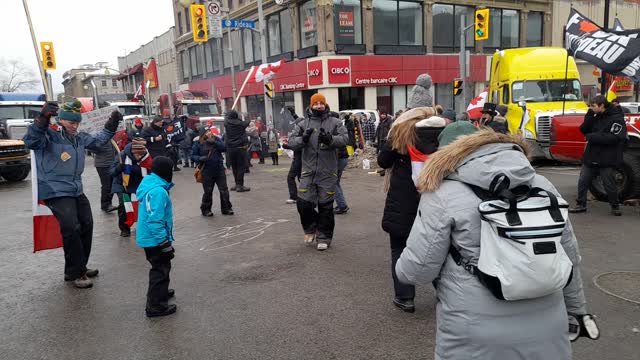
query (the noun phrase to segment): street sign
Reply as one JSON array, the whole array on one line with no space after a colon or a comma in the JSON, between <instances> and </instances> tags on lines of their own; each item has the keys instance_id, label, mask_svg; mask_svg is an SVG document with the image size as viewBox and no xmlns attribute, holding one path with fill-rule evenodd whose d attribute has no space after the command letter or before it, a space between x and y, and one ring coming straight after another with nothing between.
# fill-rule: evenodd
<instances>
[{"instance_id":1,"label":"street sign","mask_svg":"<svg viewBox=\"0 0 640 360\"><path fill-rule=\"evenodd\" d=\"M210 1L207 5L209 33L212 38L218 38L218 39L223 37L222 24L222 9L220 3L216 1Z\"/></svg>"},{"instance_id":2,"label":"street sign","mask_svg":"<svg viewBox=\"0 0 640 360\"><path fill-rule=\"evenodd\" d=\"M230 20L224 20L222 23L222 27L225 28L244 28L255 29L255 21L241 20L232 19Z\"/></svg>"},{"instance_id":3,"label":"street sign","mask_svg":"<svg viewBox=\"0 0 640 360\"><path fill-rule=\"evenodd\" d=\"M207 9L210 15L219 15L220 13L220 9L221 9L220 5L221 4L216 1L212 1L207 5Z\"/></svg>"}]
</instances>

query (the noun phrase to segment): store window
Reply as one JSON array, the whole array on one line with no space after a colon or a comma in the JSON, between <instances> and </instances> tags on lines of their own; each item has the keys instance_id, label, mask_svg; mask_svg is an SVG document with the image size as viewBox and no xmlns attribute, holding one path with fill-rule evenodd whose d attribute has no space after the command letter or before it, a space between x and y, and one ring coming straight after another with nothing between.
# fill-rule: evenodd
<instances>
[{"instance_id":1,"label":"store window","mask_svg":"<svg viewBox=\"0 0 640 360\"><path fill-rule=\"evenodd\" d=\"M435 84L435 105L442 105L445 109L450 108L455 108L453 103L454 99L453 94L453 86L451 82L447 82L445 83L441 83Z\"/></svg>"},{"instance_id":2,"label":"store window","mask_svg":"<svg viewBox=\"0 0 640 360\"><path fill-rule=\"evenodd\" d=\"M527 47L542 46L543 24L543 12L529 12L527 18L527 34L526 45Z\"/></svg>"},{"instance_id":3,"label":"store window","mask_svg":"<svg viewBox=\"0 0 640 360\"><path fill-rule=\"evenodd\" d=\"M374 12L374 41L376 45L422 45L422 21L423 17L422 12L422 2L387 0L373 0Z\"/></svg>"},{"instance_id":4,"label":"store window","mask_svg":"<svg viewBox=\"0 0 640 360\"><path fill-rule=\"evenodd\" d=\"M118 84L116 79L112 79L112 87L118 87Z\"/></svg>"},{"instance_id":5,"label":"store window","mask_svg":"<svg viewBox=\"0 0 640 360\"><path fill-rule=\"evenodd\" d=\"M281 41L281 47L282 53L291 52L293 51L293 29L292 18L290 10L286 9L279 13L280 17Z\"/></svg>"},{"instance_id":6,"label":"store window","mask_svg":"<svg viewBox=\"0 0 640 360\"><path fill-rule=\"evenodd\" d=\"M410 90L411 86L394 86L392 89L392 94L393 114L401 110L406 109L408 87Z\"/></svg>"},{"instance_id":7,"label":"store window","mask_svg":"<svg viewBox=\"0 0 640 360\"><path fill-rule=\"evenodd\" d=\"M267 19L268 40L269 50L268 52L269 56L273 56L293 51L293 35L291 14L289 9L286 9L277 13L270 15Z\"/></svg>"},{"instance_id":8,"label":"store window","mask_svg":"<svg viewBox=\"0 0 640 360\"><path fill-rule=\"evenodd\" d=\"M107 86L107 80L101 80L101 86L102 88L106 88Z\"/></svg>"},{"instance_id":9,"label":"store window","mask_svg":"<svg viewBox=\"0 0 640 360\"><path fill-rule=\"evenodd\" d=\"M246 112L249 120L255 120L259 115L264 121L265 117L265 113L264 96L262 95L255 95L251 96L247 96L246 99L247 107Z\"/></svg>"},{"instance_id":10,"label":"store window","mask_svg":"<svg viewBox=\"0 0 640 360\"><path fill-rule=\"evenodd\" d=\"M200 69L199 58L197 48L198 47L194 46L189 49L189 54L191 65L191 73L194 78L200 75Z\"/></svg>"},{"instance_id":11,"label":"store window","mask_svg":"<svg viewBox=\"0 0 640 360\"><path fill-rule=\"evenodd\" d=\"M301 48L305 48L310 46L317 45L316 28L316 8L315 1L308 1L300 6L299 11L299 20L300 36Z\"/></svg>"},{"instance_id":12,"label":"store window","mask_svg":"<svg viewBox=\"0 0 640 360\"><path fill-rule=\"evenodd\" d=\"M217 41L209 41L206 46L205 55L209 57L206 59L207 65L207 73L218 71L220 69L218 53Z\"/></svg>"},{"instance_id":13,"label":"store window","mask_svg":"<svg viewBox=\"0 0 640 360\"><path fill-rule=\"evenodd\" d=\"M271 56L283 53L281 50L280 25L280 19L279 14L275 14L268 17L267 24L268 31L269 55Z\"/></svg>"},{"instance_id":14,"label":"store window","mask_svg":"<svg viewBox=\"0 0 640 360\"><path fill-rule=\"evenodd\" d=\"M261 61L262 58L261 51L260 35L254 33L253 36L253 52L255 61Z\"/></svg>"},{"instance_id":15,"label":"store window","mask_svg":"<svg viewBox=\"0 0 640 360\"><path fill-rule=\"evenodd\" d=\"M185 23L186 31L187 33L191 31L190 20L189 15L190 17L189 11L185 10L184 13Z\"/></svg>"},{"instance_id":16,"label":"store window","mask_svg":"<svg viewBox=\"0 0 640 360\"><path fill-rule=\"evenodd\" d=\"M489 39L484 42L483 46L484 52L489 53L495 52L496 49L502 49L515 48L519 47L520 19L518 10L490 8Z\"/></svg>"},{"instance_id":17,"label":"store window","mask_svg":"<svg viewBox=\"0 0 640 360\"><path fill-rule=\"evenodd\" d=\"M314 94L318 92L317 90L303 90L302 93L303 105L303 109L307 110L306 109L310 106L310 99Z\"/></svg>"},{"instance_id":18,"label":"store window","mask_svg":"<svg viewBox=\"0 0 640 360\"><path fill-rule=\"evenodd\" d=\"M460 44L459 34L460 26L460 18L463 14L465 18L465 24L468 25L474 22L475 11L474 7L444 4L433 4L433 22L432 27L434 52L445 53L458 52ZM474 45L474 37L472 31L467 31L465 40L466 48L473 49Z\"/></svg>"},{"instance_id":19,"label":"store window","mask_svg":"<svg viewBox=\"0 0 640 360\"><path fill-rule=\"evenodd\" d=\"M339 89L339 94L338 92L339 100L339 110L358 109L364 109L364 88L362 87L352 88L344 87Z\"/></svg>"},{"instance_id":20,"label":"store window","mask_svg":"<svg viewBox=\"0 0 640 360\"><path fill-rule=\"evenodd\" d=\"M294 107L295 105L293 92L281 92L275 94L272 100L273 106L273 116L274 126L282 135L286 135L289 131L293 130L293 124L289 124L289 122L285 120L281 114L284 109L289 106Z\"/></svg>"},{"instance_id":21,"label":"store window","mask_svg":"<svg viewBox=\"0 0 640 360\"><path fill-rule=\"evenodd\" d=\"M376 88L377 94L377 111L383 111L387 113L392 113L393 107L392 95L392 91L390 86L382 86Z\"/></svg>"},{"instance_id":22,"label":"store window","mask_svg":"<svg viewBox=\"0 0 640 360\"><path fill-rule=\"evenodd\" d=\"M253 31L249 29L242 29L243 35L244 58L244 60L245 64L249 64L254 62L255 61L253 55Z\"/></svg>"},{"instance_id":23,"label":"store window","mask_svg":"<svg viewBox=\"0 0 640 360\"><path fill-rule=\"evenodd\" d=\"M360 0L334 0L334 28L335 44L362 44L362 16Z\"/></svg>"},{"instance_id":24,"label":"store window","mask_svg":"<svg viewBox=\"0 0 640 360\"><path fill-rule=\"evenodd\" d=\"M233 49L233 62L235 66L239 66L241 62L242 56L242 44L241 33L238 31L231 31L231 45ZM229 51L229 32L224 32L222 41L223 53L223 60L224 68L230 68L231 60L231 55Z\"/></svg>"},{"instance_id":25,"label":"store window","mask_svg":"<svg viewBox=\"0 0 640 360\"><path fill-rule=\"evenodd\" d=\"M187 82L190 76L190 64L188 51L182 51L180 54L182 66L182 72L183 82Z\"/></svg>"}]
</instances>

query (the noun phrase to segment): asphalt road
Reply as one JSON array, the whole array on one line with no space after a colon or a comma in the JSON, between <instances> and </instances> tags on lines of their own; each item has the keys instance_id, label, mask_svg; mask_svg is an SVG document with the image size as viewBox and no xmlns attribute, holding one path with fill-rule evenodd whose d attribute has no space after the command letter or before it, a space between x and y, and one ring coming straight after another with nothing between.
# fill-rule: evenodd
<instances>
[{"instance_id":1,"label":"asphalt road","mask_svg":"<svg viewBox=\"0 0 640 360\"><path fill-rule=\"evenodd\" d=\"M392 306L389 241L380 227L383 203L382 178L360 169L348 169L343 181L351 212L337 218L335 240L325 253L304 246L295 205L287 205L286 174L289 162L283 159L280 166L255 165L247 179L252 192L231 194L235 217L221 216L214 193L214 218L202 218L199 213L201 187L194 182L191 170L175 174L176 188L172 191L176 256L171 274L171 287L176 289L177 314L151 321L144 316L148 267L143 251L135 245L135 238L119 238L116 215L99 212L98 177L89 159L83 180L94 211L94 244L89 266L100 268L100 274L91 290L78 290L63 281L63 255L61 249L32 253L30 182L0 183L0 242L2 258L0 265L0 359L432 359L435 339L435 297L431 286L418 287L416 314L406 314ZM610 217L606 204L590 204L589 213L571 217L584 255L582 270L590 311L597 314L602 333L600 341L579 340L574 346L574 359L637 359L640 351L640 306L608 295L596 288L592 280L597 274L617 270L640 271L640 211L625 207L623 218ZM574 168L541 168L568 199L573 199L578 170ZM628 282L636 290L640 285Z\"/></svg>"}]
</instances>

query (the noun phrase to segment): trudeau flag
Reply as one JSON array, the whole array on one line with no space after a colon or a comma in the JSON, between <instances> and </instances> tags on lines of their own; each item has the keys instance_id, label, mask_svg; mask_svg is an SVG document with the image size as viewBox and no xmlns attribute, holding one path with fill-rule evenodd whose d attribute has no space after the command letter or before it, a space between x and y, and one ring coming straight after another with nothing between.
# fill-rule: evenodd
<instances>
[{"instance_id":1,"label":"trudeau flag","mask_svg":"<svg viewBox=\"0 0 640 360\"><path fill-rule=\"evenodd\" d=\"M59 223L51 211L42 201L38 201L38 178L35 153L31 150L31 169L33 224L33 230L34 252L43 250L59 248L63 246Z\"/></svg>"},{"instance_id":2,"label":"trudeau flag","mask_svg":"<svg viewBox=\"0 0 640 360\"><path fill-rule=\"evenodd\" d=\"M272 63L262 64L260 66L254 67L251 72L248 76L248 83L257 83L265 81L269 81L280 69L283 64L285 63L285 59L281 59L280 61Z\"/></svg>"},{"instance_id":3,"label":"trudeau flag","mask_svg":"<svg viewBox=\"0 0 640 360\"><path fill-rule=\"evenodd\" d=\"M478 119L482 116L481 112L488 97L489 89L487 88L471 101L467 109L471 119Z\"/></svg>"}]
</instances>

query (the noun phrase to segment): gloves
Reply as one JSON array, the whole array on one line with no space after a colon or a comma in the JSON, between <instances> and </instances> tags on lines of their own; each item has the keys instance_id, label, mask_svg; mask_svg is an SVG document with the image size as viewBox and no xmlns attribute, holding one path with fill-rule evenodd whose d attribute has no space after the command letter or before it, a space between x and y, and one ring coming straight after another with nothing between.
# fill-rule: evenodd
<instances>
[{"instance_id":1,"label":"gloves","mask_svg":"<svg viewBox=\"0 0 640 360\"><path fill-rule=\"evenodd\" d=\"M172 258L173 260L175 250L172 245L172 244L169 240L165 240L165 241L158 245L159 250L161 251L162 255L169 256L171 260Z\"/></svg>"},{"instance_id":2,"label":"gloves","mask_svg":"<svg viewBox=\"0 0 640 360\"><path fill-rule=\"evenodd\" d=\"M308 143L312 134L314 131L314 129L312 128L307 128L302 136L302 139L304 143Z\"/></svg>"},{"instance_id":3,"label":"gloves","mask_svg":"<svg viewBox=\"0 0 640 360\"><path fill-rule=\"evenodd\" d=\"M287 149L287 150L292 148L287 144L286 143L282 145L283 149Z\"/></svg>"},{"instance_id":4,"label":"gloves","mask_svg":"<svg viewBox=\"0 0 640 360\"><path fill-rule=\"evenodd\" d=\"M123 120L123 115L119 112L117 110L112 112L109 118L105 124L104 128L110 131L115 133L117 130L120 121Z\"/></svg>"},{"instance_id":5,"label":"gloves","mask_svg":"<svg viewBox=\"0 0 640 360\"><path fill-rule=\"evenodd\" d=\"M599 328L596 323L593 315L589 314L580 315L572 314L568 314L569 324L569 340L572 342L576 341L579 337L586 337L592 340L597 340L600 336Z\"/></svg>"},{"instance_id":6,"label":"gloves","mask_svg":"<svg viewBox=\"0 0 640 360\"><path fill-rule=\"evenodd\" d=\"M41 128L47 128L50 122L50 118L58 114L59 107L57 102L48 101L44 104L39 115L35 120L35 124Z\"/></svg>"},{"instance_id":7,"label":"gloves","mask_svg":"<svg viewBox=\"0 0 640 360\"><path fill-rule=\"evenodd\" d=\"M326 131L322 128L321 127L320 132L318 139L319 143L325 144L325 145L329 146L331 143L332 139L332 135L330 133L324 132Z\"/></svg>"}]
</instances>

